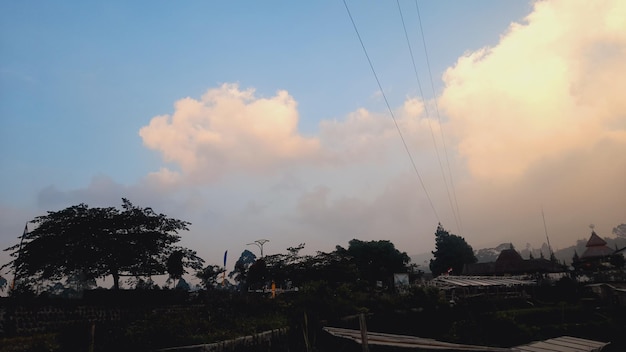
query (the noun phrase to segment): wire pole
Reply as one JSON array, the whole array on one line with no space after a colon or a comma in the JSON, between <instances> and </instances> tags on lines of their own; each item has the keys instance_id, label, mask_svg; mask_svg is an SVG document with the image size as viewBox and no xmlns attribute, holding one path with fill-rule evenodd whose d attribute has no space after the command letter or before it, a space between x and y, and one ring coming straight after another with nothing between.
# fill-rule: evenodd
<instances>
[{"instance_id":1,"label":"wire pole","mask_svg":"<svg viewBox=\"0 0 626 352\"><path fill-rule=\"evenodd\" d=\"M266 239L258 239L260 240L255 240L254 242L246 244L249 245L256 245L258 248L259 246L261 258L263 258L263 245L268 242L270 241Z\"/></svg>"}]
</instances>

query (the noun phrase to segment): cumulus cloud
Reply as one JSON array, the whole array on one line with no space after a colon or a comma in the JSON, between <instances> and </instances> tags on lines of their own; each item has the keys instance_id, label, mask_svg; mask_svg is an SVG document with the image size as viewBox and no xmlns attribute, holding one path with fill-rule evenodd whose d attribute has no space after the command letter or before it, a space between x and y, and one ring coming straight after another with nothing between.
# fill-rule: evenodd
<instances>
[{"instance_id":1,"label":"cumulus cloud","mask_svg":"<svg viewBox=\"0 0 626 352\"><path fill-rule=\"evenodd\" d=\"M184 178L197 182L213 182L228 174L266 174L288 169L296 165L313 166L334 165L377 160L381 160L389 151L389 140L399 142L397 129L388 113L375 113L362 108L347 115L345 119L320 121L320 135L307 137L299 133L297 104L287 91L279 91L273 98L256 97L254 89L240 89L238 85L229 83L207 91L200 100L185 98L176 102L174 114L157 116L139 131L145 146L158 151L162 154L164 161L175 164L181 172L165 167L149 175L149 179L168 185L176 184ZM408 98L404 104L395 111L396 121L412 147L421 148L426 139L420 136L435 124L423 118L424 105L417 98Z\"/></svg>"},{"instance_id":2,"label":"cumulus cloud","mask_svg":"<svg viewBox=\"0 0 626 352\"><path fill-rule=\"evenodd\" d=\"M317 138L303 136L297 131L298 114L296 101L285 91L280 91L272 98L257 98L253 89L242 90L235 84L223 84L221 87L209 90L198 100L191 98L181 99L175 103L175 112L171 115L164 115L153 117L148 126L142 127L139 133L146 147L161 152L165 161L177 164L183 173L197 179L217 180L225 174L233 172L266 172L287 163L300 163L320 158L320 143ZM159 172L166 179L170 180L174 178L171 170L164 169Z\"/></svg>"},{"instance_id":3,"label":"cumulus cloud","mask_svg":"<svg viewBox=\"0 0 626 352\"><path fill-rule=\"evenodd\" d=\"M588 223L602 224L596 229L608 236L612 226L621 221L626 204L621 194L626 194L626 101L623 97L626 87L626 4L622 1L555 1L536 1L532 13L521 23L513 23L495 47L486 47L466 54L444 73L445 86L438 104L446 116L446 131L450 135L471 176L460 183L459 193L465 228L469 238L484 243L491 237L534 238L534 243L545 238L540 212L542 205L546 208L551 238L561 245L586 237Z\"/></svg>"},{"instance_id":4,"label":"cumulus cloud","mask_svg":"<svg viewBox=\"0 0 626 352\"><path fill-rule=\"evenodd\" d=\"M466 159L469 169L475 176L500 180L520 177L535 163L545 160L558 158L572 151L587 150L606 138L614 142L613 148L626 148L626 100L622 98L626 88L626 6L623 1L536 1L533 12L521 23L513 23L496 46L467 53L444 74L445 88L440 99L440 106L449 118L449 129L458 143L459 153Z\"/></svg>"}]
</instances>

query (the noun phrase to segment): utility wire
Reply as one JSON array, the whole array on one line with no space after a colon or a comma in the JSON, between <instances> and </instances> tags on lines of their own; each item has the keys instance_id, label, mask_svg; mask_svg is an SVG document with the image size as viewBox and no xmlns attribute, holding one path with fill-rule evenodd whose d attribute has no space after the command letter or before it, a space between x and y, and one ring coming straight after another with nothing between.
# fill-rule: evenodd
<instances>
[{"instance_id":1,"label":"utility wire","mask_svg":"<svg viewBox=\"0 0 626 352\"><path fill-rule=\"evenodd\" d=\"M439 217L421 176L416 166L416 164L396 120L395 116L386 96L367 51L351 13L345 0L343 2L363 50L381 93L400 137L415 172L436 218L438 222L440 222Z\"/></svg>"},{"instance_id":2,"label":"utility wire","mask_svg":"<svg viewBox=\"0 0 626 352\"><path fill-rule=\"evenodd\" d=\"M442 126L441 119L436 97L433 100L440 128L440 132L448 171L450 178L450 182L453 194L453 196L456 208L456 215L457 213L460 229L460 231L463 232L463 224L461 219L455 187L453 179L453 175L451 170L449 158L447 150L446 142ZM419 8L418 2L419 1L415 0L415 3L423 46L425 54L425 57L430 79L431 87L433 93L433 97L437 96L436 95L432 74L428 52L423 29L422 24Z\"/></svg>"},{"instance_id":3,"label":"utility wire","mask_svg":"<svg viewBox=\"0 0 626 352\"><path fill-rule=\"evenodd\" d=\"M456 210L453 204L449 186L445 174L434 131L432 126L428 107L425 101L421 83L417 69L412 48L410 42L404 18L399 0L396 0L402 24L413 67L420 95L424 102L424 110L429 127L432 139L444 184L446 188L449 204L459 232L461 229Z\"/></svg>"}]
</instances>

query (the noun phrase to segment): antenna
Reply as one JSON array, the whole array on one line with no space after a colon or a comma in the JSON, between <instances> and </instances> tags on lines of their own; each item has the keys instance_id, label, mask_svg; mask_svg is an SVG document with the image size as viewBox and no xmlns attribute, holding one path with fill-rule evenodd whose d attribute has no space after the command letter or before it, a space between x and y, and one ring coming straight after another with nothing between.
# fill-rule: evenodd
<instances>
[{"instance_id":1,"label":"antenna","mask_svg":"<svg viewBox=\"0 0 626 352\"><path fill-rule=\"evenodd\" d=\"M542 205L541 209L543 222L544 228L545 233L549 250L550 257L552 257L553 254L549 239L545 218L543 207Z\"/></svg>"}]
</instances>

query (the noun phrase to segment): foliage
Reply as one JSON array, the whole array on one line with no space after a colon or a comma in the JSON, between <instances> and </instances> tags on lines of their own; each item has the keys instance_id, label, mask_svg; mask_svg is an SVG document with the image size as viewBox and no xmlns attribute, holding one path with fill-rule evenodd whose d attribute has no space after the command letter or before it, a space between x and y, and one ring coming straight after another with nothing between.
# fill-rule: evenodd
<instances>
[{"instance_id":1,"label":"foliage","mask_svg":"<svg viewBox=\"0 0 626 352\"><path fill-rule=\"evenodd\" d=\"M621 224L612 229L612 233L617 237L622 237L626 238L626 224Z\"/></svg>"},{"instance_id":2,"label":"foliage","mask_svg":"<svg viewBox=\"0 0 626 352\"><path fill-rule=\"evenodd\" d=\"M391 285L394 273L408 273L410 259L407 254L396 249L392 242L386 240L376 241L363 241L354 239L350 241L347 249L337 245L335 251L329 253L319 252L314 256L300 256L299 252L305 247L303 243L296 247L290 247L287 254L276 254L264 257L262 262L257 260L249 269L249 283L258 286L274 281L279 287L301 287L309 282L322 281L326 282L329 287L336 288L346 283L356 284L366 287L372 287L378 280Z\"/></svg>"},{"instance_id":3,"label":"foliage","mask_svg":"<svg viewBox=\"0 0 626 352\"><path fill-rule=\"evenodd\" d=\"M25 351L40 352L46 352L61 351L61 347L55 334L48 333L46 334L38 334L31 336L21 336L0 338L0 352L20 352Z\"/></svg>"},{"instance_id":4,"label":"foliage","mask_svg":"<svg viewBox=\"0 0 626 352\"><path fill-rule=\"evenodd\" d=\"M217 285L221 275L226 271L223 267L216 265L209 265L196 273L196 277L201 280L201 284L205 289L209 289L213 288Z\"/></svg>"},{"instance_id":5,"label":"foliage","mask_svg":"<svg viewBox=\"0 0 626 352\"><path fill-rule=\"evenodd\" d=\"M256 260L256 256L252 252L248 250L244 250L241 254L240 258L235 262L234 270L229 273L229 278L234 278L240 285L244 290L247 290L247 279L248 271L250 267Z\"/></svg>"},{"instance_id":6,"label":"foliage","mask_svg":"<svg viewBox=\"0 0 626 352\"><path fill-rule=\"evenodd\" d=\"M249 288L254 289L261 289L265 285L267 276L267 270L265 260L262 258L258 259L249 267L247 280Z\"/></svg>"},{"instance_id":7,"label":"foliage","mask_svg":"<svg viewBox=\"0 0 626 352\"><path fill-rule=\"evenodd\" d=\"M179 250L174 250L169 256L167 260L167 270L170 279L175 280L179 280L184 273L183 261L184 253Z\"/></svg>"},{"instance_id":8,"label":"foliage","mask_svg":"<svg viewBox=\"0 0 626 352\"><path fill-rule=\"evenodd\" d=\"M393 243L387 240L371 241L363 241L356 239L349 241L349 246L347 250L339 246L335 249L339 254L349 257L351 262L355 264L359 274L359 278L371 284L380 281L392 283L394 273L406 273L408 270L407 264L411 261L407 254L396 249Z\"/></svg>"},{"instance_id":9,"label":"foliage","mask_svg":"<svg viewBox=\"0 0 626 352\"><path fill-rule=\"evenodd\" d=\"M430 260L430 269L435 277L452 269L450 273L457 275L461 274L465 264L475 263L477 260L474 254L472 247L466 242L464 238L450 233L439 224L435 233L436 245L436 250L432 252L435 258Z\"/></svg>"},{"instance_id":10,"label":"foliage","mask_svg":"<svg viewBox=\"0 0 626 352\"><path fill-rule=\"evenodd\" d=\"M119 288L119 276L148 276L166 273L166 260L171 253L180 250L183 254L183 266L199 269L203 261L193 251L174 245L180 240L179 231L188 230L188 222L167 217L163 214L158 214L150 208L135 207L128 199L123 199L122 210L113 207L101 208L90 208L85 204L75 205L59 211L49 211L47 215L37 217L31 222L37 225L35 229L21 236L23 243L7 248L15 259L4 266L15 266L20 281L29 278L41 282L58 280L80 273L86 282L112 275L115 289Z\"/></svg>"}]
</instances>

